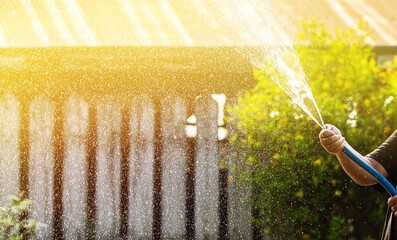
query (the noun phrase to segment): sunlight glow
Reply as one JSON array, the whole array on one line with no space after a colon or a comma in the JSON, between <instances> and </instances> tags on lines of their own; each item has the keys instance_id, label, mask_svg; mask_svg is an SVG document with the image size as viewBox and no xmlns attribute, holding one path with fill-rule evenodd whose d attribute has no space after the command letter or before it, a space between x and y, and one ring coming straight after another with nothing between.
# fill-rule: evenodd
<instances>
[{"instance_id":1,"label":"sunlight glow","mask_svg":"<svg viewBox=\"0 0 397 240\"><path fill-rule=\"evenodd\" d=\"M94 33L93 33L85 20L82 12L76 0L62 0L62 5L68 15L68 20L70 20L72 24L72 28L75 33L77 33L78 38L82 39L85 43L87 45L93 46L97 46L98 42L96 38Z\"/></svg>"},{"instance_id":2,"label":"sunlight glow","mask_svg":"<svg viewBox=\"0 0 397 240\"><path fill-rule=\"evenodd\" d=\"M298 19L306 19L308 14L313 14L313 9L307 9L292 1L285 1L281 3L275 0L265 1L253 0L241 1L237 0L213 1L209 0L195 1L162 0L154 1L112 0L95 1L73 0L17 0L2 2L0 10L1 28L0 47L42 47L75 46L207 46L215 47L226 46L261 46L265 44L278 44L289 45L296 40L296 33L300 31L299 24L295 24ZM323 3L325 12L316 12L314 17L319 17L324 21L324 26L334 26L342 24L341 28L355 28L361 20L365 20L378 44L394 45L397 41L395 32L393 28L393 14L386 10L387 5L355 0L350 1L332 0L327 0ZM286 28L279 29L273 24L268 24L272 6L276 12L284 12L280 17ZM285 14L286 9L296 9L296 16ZM336 18L331 18L323 15L331 12ZM294 39L283 37L284 34ZM376 44L373 39L371 44Z\"/></svg>"},{"instance_id":3,"label":"sunlight glow","mask_svg":"<svg viewBox=\"0 0 397 240\"><path fill-rule=\"evenodd\" d=\"M65 43L69 45L76 45L76 42L72 34L63 17L62 16L61 12L56 3L54 0L45 0L45 5L48 12L51 17L51 18L56 26L57 32L58 30L59 35L63 41Z\"/></svg>"},{"instance_id":4,"label":"sunlight glow","mask_svg":"<svg viewBox=\"0 0 397 240\"><path fill-rule=\"evenodd\" d=\"M20 0L22 5L23 5L24 9L29 16L31 23L35 32L37 36L44 45L50 45L50 41L48 36L44 28L43 24L38 17L38 16L34 9L30 0Z\"/></svg>"}]
</instances>

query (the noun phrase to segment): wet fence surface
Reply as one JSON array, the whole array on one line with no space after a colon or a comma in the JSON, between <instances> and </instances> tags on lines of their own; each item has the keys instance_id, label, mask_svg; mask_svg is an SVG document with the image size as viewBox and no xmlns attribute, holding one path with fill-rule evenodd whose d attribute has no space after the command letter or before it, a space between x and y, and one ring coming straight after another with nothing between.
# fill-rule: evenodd
<instances>
[{"instance_id":1,"label":"wet fence surface","mask_svg":"<svg viewBox=\"0 0 397 240\"><path fill-rule=\"evenodd\" d=\"M225 93L229 96L235 96L235 92L247 87L247 81L252 79L251 66L245 61L240 61L234 49L216 48L79 48L1 49L0 57L0 205L6 204L6 196L22 191L33 201L31 217L36 218L46 226L40 230L39 239L222 239L248 239L253 236L248 219L251 213L246 202L242 201L250 191L238 188L229 167L236 158L231 158L233 150L227 143L227 139L218 140L218 103L211 97L212 93ZM195 119L192 123L186 120L193 115Z\"/></svg>"},{"instance_id":2,"label":"wet fence surface","mask_svg":"<svg viewBox=\"0 0 397 240\"><path fill-rule=\"evenodd\" d=\"M210 95L198 98L189 103L179 97L170 97L160 100L154 100L145 95L135 97L123 104L112 103L112 97L92 105L78 96L70 96L61 103L55 103L42 96L34 97L31 102L20 103L13 94L5 94L0 101L2 135L1 140L1 175L0 190L3 204L7 194L16 194L19 189L27 191L29 198L33 200L32 216L47 225L40 232L40 237L47 239L106 239L123 238L130 239L179 238L202 239L230 238L243 239L251 238L251 227L248 221L250 211L246 202L241 201L248 190L238 189L228 168L232 160L225 152L230 151L227 142L218 140L218 105ZM186 133L186 118L193 113L197 119L195 126L197 134L189 137Z\"/></svg>"}]
</instances>

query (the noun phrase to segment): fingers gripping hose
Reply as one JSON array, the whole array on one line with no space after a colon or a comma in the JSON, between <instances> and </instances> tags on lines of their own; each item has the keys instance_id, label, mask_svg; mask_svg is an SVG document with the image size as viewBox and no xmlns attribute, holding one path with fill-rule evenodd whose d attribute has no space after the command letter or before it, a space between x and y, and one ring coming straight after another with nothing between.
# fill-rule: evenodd
<instances>
[{"instance_id":1,"label":"fingers gripping hose","mask_svg":"<svg viewBox=\"0 0 397 240\"><path fill-rule=\"evenodd\" d=\"M395 196L397 195L397 191L395 187L381 174L359 156L352 151L349 147L345 146L342 151L343 152L352 160L361 167L374 177L386 190L391 196Z\"/></svg>"}]
</instances>

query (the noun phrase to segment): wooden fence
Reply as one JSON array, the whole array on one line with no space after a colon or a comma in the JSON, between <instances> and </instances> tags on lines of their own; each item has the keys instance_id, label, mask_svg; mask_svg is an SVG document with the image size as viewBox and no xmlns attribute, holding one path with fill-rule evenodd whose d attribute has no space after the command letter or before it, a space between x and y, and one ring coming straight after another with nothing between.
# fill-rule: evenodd
<instances>
[{"instance_id":1,"label":"wooden fence","mask_svg":"<svg viewBox=\"0 0 397 240\"><path fill-rule=\"evenodd\" d=\"M246 202L242 201L249 192L236 186L228 167L232 162L231 147L224 141L218 140L218 104L209 94L188 100L173 94L160 99L143 94L120 100L109 94L98 101L86 100L75 93L56 101L43 94L26 98L6 91L0 99L0 203L5 205L5 195L17 194L19 190L26 191L33 203L31 216L47 225L40 232L39 239L182 239L225 239L248 239L252 237L249 221L250 211ZM197 120L193 127L198 132L194 137L186 135L187 119L192 114Z\"/></svg>"},{"instance_id":2,"label":"wooden fence","mask_svg":"<svg viewBox=\"0 0 397 240\"><path fill-rule=\"evenodd\" d=\"M228 152L232 151L225 140L221 141L217 139L217 104L211 97L212 93L226 93L229 97L253 84L251 65L231 48L135 47L105 47L97 48L71 47L61 48L0 49L0 204L5 205L7 195L24 191L33 202L31 215L47 226L40 231L39 239L172 239L237 238L246 239L251 237L251 227L248 221L250 214L247 204L241 201L247 190L241 190L236 186L228 167L232 160ZM186 128L196 128L197 133L194 137L186 135ZM186 119L194 114L197 120L195 124L187 123Z\"/></svg>"}]
</instances>

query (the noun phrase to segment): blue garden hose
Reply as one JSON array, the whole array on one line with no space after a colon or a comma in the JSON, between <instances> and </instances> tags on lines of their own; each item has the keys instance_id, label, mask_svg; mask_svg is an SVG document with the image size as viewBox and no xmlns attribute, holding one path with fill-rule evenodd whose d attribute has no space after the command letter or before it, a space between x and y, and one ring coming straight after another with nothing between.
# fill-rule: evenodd
<instances>
[{"instance_id":1,"label":"blue garden hose","mask_svg":"<svg viewBox=\"0 0 397 240\"><path fill-rule=\"evenodd\" d=\"M344 153L352 160L361 167L374 177L386 190L391 196L395 196L397 195L397 191L395 187L381 174L354 152L348 147L346 146L345 145L342 151Z\"/></svg>"}]
</instances>

